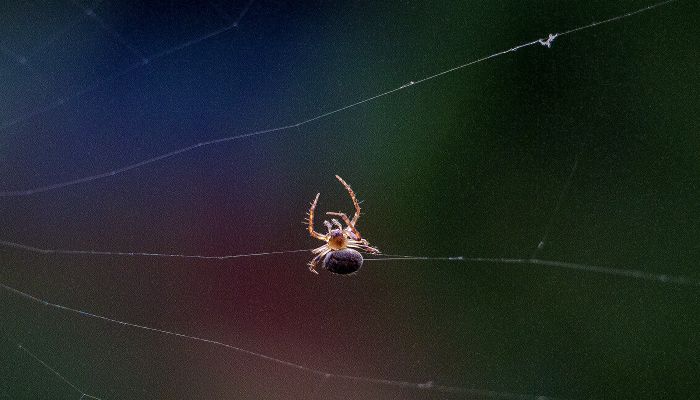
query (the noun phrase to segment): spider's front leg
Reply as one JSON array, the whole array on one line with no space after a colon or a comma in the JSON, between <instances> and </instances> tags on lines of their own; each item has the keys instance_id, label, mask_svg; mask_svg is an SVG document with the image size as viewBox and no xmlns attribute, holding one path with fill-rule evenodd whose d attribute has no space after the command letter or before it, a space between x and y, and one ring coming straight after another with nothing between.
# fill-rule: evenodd
<instances>
[{"instance_id":1,"label":"spider's front leg","mask_svg":"<svg viewBox=\"0 0 700 400\"><path fill-rule=\"evenodd\" d=\"M337 219L333 218L331 220L336 227L341 230L343 230L343 226L342 225Z\"/></svg>"},{"instance_id":2,"label":"spider's front leg","mask_svg":"<svg viewBox=\"0 0 700 400\"><path fill-rule=\"evenodd\" d=\"M353 227L357 222L360 216L361 209L359 203L356 196L354 192L348 183L343 180L340 176L336 175L336 177L339 181L347 190L353 202L355 209L355 214L352 220Z\"/></svg>"},{"instance_id":3,"label":"spider's front leg","mask_svg":"<svg viewBox=\"0 0 700 400\"><path fill-rule=\"evenodd\" d=\"M308 213L308 230L311 236L317 239L326 241L326 236L315 231L313 226L314 214L320 194L319 192L312 203Z\"/></svg>"},{"instance_id":4,"label":"spider's front leg","mask_svg":"<svg viewBox=\"0 0 700 400\"><path fill-rule=\"evenodd\" d=\"M332 226L330 222L326 220L324 220L324 224L327 228L328 232L328 234L330 234L332 230Z\"/></svg>"},{"instance_id":5,"label":"spider's front leg","mask_svg":"<svg viewBox=\"0 0 700 400\"><path fill-rule=\"evenodd\" d=\"M352 233L356 236L355 240L361 240L361 235L354 225L350 220L346 214L338 212L328 212L325 214L330 215L340 216L350 229Z\"/></svg>"}]
</instances>

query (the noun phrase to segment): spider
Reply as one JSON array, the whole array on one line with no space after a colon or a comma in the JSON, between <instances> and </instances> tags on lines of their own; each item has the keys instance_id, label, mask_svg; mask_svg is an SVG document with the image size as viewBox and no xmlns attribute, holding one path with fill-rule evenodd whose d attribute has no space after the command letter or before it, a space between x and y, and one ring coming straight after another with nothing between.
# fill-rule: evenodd
<instances>
[{"instance_id":1,"label":"spider","mask_svg":"<svg viewBox=\"0 0 700 400\"><path fill-rule=\"evenodd\" d=\"M335 176L348 192L353 202L355 209L355 214L351 221L345 213L337 212L326 212L327 215L340 217L347 225L344 229L342 225L335 217L331 219L332 223L326 220L324 224L327 229L327 233L323 234L316 232L313 227L314 215L320 193L318 193L312 203L308 213L308 229L311 236L327 243L311 251L317 255L310 261L308 265L311 272L318 274L316 269L319 265L331 272L339 274L351 274L359 270L363 262L362 254L353 249L359 249L372 254L380 254L379 250L370 246L367 240L363 239L356 227L357 222L360 216L360 205L353 190L339 175Z\"/></svg>"}]
</instances>

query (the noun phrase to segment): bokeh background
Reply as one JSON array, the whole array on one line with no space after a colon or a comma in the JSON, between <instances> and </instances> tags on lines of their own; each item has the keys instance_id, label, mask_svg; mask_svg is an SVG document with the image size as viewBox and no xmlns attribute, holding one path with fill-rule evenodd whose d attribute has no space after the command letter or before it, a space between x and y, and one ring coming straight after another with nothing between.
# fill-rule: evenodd
<instances>
[{"instance_id":1,"label":"bokeh background","mask_svg":"<svg viewBox=\"0 0 700 400\"><path fill-rule=\"evenodd\" d=\"M645 13L557 39L551 49L537 45L478 64L302 126L204 148L107 179L25 197L0 198L0 239L46 248L223 255L317 247L301 224L312 196L321 191L319 210L351 210L351 202L333 175L345 177L365 203L359 228L370 241L388 254L529 258L546 230L549 237L538 258L680 275L700 280L698 86L697 2L681 0ZM700 289L540 266L433 261L368 262L354 278L307 272L308 253L220 261L92 256L39 255L5 247L0 250L1 282L53 302L130 322L216 340L314 368L344 374L567 398L689 398L696 394L699 366ZM378 2L244 1L172 2L36 0L3 2L0 14L0 190L20 190L103 172L202 141L296 123L449 68L541 37L645 7L649 1ZM326 379L218 347L60 312L3 291L0 295L0 399L74 399L81 395L16 348L20 342L85 392L103 399L449 399L469 396ZM567 190L562 192L577 157L579 163Z\"/></svg>"}]
</instances>

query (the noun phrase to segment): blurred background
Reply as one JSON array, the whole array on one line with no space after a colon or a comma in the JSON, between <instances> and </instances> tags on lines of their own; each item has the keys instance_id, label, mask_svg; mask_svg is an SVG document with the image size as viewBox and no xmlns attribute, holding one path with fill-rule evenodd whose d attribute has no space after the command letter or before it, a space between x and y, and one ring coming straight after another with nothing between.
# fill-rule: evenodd
<instances>
[{"instance_id":1,"label":"blurred background","mask_svg":"<svg viewBox=\"0 0 700 400\"><path fill-rule=\"evenodd\" d=\"M28 196L0 198L0 239L43 248L223 255L318 247L301 223L314 195L320 191L319 212L353 209L349 198L333 175L345 177L365 203L358 229L386 254L529 258L546 232L548 238L537 258L700 278L698 88L697 2L681 0L641 14L556 39L551 50L537 44L466 68L298 127L203 148L109 178ZM213 261L179 259L44 255L4 247L0 251L0 282L52 302L129 322L215 340L332 373L566 398L691 398L696 392L699 366L700 289L544 266L434 261L369 261L355 277L308 273L308 253ZM401 2L241 1L178 2L36 0L4 2L0 11L0 191L24 190L104 172L199 142L297 123L461 64L542 37L646 7L650 1ZM81 395L16 347L19 342L85 392L103 399L450 399L470 396L328 379L207 344L118 325L48 308L3 290L0 295L0 399L74 399ZM577 169L565 189L577 156Z\"/></svg>"}]
</instances>

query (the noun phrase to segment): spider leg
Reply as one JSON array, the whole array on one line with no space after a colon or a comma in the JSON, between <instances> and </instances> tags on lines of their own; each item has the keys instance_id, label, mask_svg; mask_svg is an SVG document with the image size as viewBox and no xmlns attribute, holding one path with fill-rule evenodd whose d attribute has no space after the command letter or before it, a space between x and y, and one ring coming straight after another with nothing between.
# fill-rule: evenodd
<instances>
[{"instance_id":1,"label":"spider leg","mask_svg":"<svg viewBox=\"0 0 700 400\"><path fill-rule=\"evenodd\" d=\"M369 246L369 243L364 239L362 239L362 242L361 249L368 253L373 254L381 254L381 251L375 247Z\"/></svg>"},{"instance_id":2,"label":"spider leg","mask_svg":"<svg viewBox=\"0 0 700 400\"><path fill-rule=\"evenodd\" d=\"M330 222L326 220L324 220L324 224L327 228L328 230L328 234L330 234L332 229L332 226Z\"/></svg>"},{"instance_id":3,"label":"spider leg","mask_svg":"<svg viewBox=\"0 0 700 400\"><path fill-rule=\"evenodd\" d=\"M333 222L333 223L337 228L342 230L343 229L342 224L336 219L334 218L330 220Z\"/></svg>"},{"instance_id":4,"label":"spider leg","mask_svg":"<svg viewBox=\"0 0 700 400\"><path fill-rule=\"evenodd\" d=\"M308 213L309 217L308 218L308 228L309 234L313 237L317 239L326 241L326 236L315 231L313 225L314 214L320 194L318 193L312 203Z\"/></svg>"},{"instance_id":5,"label":"spider leg","mask_svg":"<svg viewBox=\"0 0 700 400\"><path fill-rule=\"evenodd\" d=\"M346 189L348 192L353 202L355 209L355 214L352 220L352 224L347 224L354 226L357 222L359 220L361 208L354 192L351 188L349 184L347 184L340 176L336 175L335 176Z\"/></svg>"},{"instance_id":6,"label":"spider leg","mask_svg":"<svg viewBox=\"0 0 700 400\"><path fill-rule=\"evenodd\" d=\"M312 260L308 263L309 269L312 273L318 274L318 271L316 269L322 262L325 256L331 251L327 245L323 245L311 251L317 254Z\"/></svg>"},{"instance_id":7,"label":"spider leg","mask_svg":"<svg viewBox=\"0 0 700 400\"><path fill-rule=\"evenodd\" d=\"M360 239L362 240L352 240L348 246L349 247L356 248L361 250L367 253L374 254L381 254L380 250L374 247L370 246L368 242L364 239Z\"/></svg>"},{"instance_id":8,"label":"spider leg","mask_svg":"<svg viewBox=\"0 0 700 400\"><path fill-rule=\"evenodd\" d=\"M319 274L316 268L318 266L320 259L320 257L318 256L308 263L308 265L310 272L311 272L318 275Z\"/></svg>"},{"instance_id":9,"label":"spider leg","mask_svg":"<svg viewBox=\"0 0 700 400\"><path fill-rule=\"evenodd\" d=\"M355 239L360 240L361 240L361 235L357 229L355 227L353 222L351 222L347 215L343 213L337 212L328 212L325 214L332 215L333 215L341 217L346 224L347 224L351 231L356 237Z\"/></svg>"}]
</instances>

